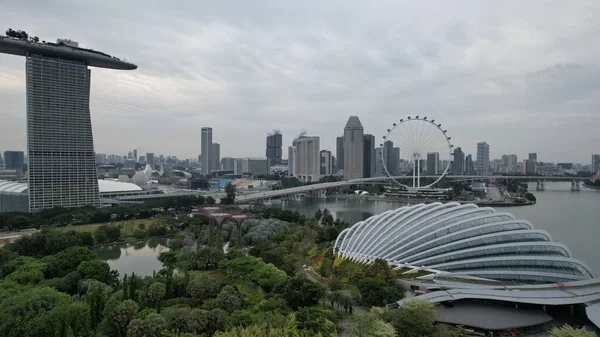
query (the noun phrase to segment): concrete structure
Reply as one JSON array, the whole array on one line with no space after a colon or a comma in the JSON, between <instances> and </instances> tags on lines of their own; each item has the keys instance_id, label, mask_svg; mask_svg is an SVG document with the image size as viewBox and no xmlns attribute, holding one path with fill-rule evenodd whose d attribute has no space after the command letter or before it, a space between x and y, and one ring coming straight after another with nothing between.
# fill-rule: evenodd
<instances>
[{"instance_id":1,"label":"concrete structure","mask_svg":"<svg viewBox=\"0 0 600 337\"><path fill-rule=\"evenodd\" d=\"M219 170L221 169L220 160L220 144L218 143L212 143L211 152L211 170Z\"/></svg>"},{"instance_id":2,"label":"concrete structure","mask_svg":"<svg viewBox=\"0 0 600 337\"><path fill-rule=\"evenodd\" d=\"M381 149L382 155L382 159L385 163L388 173L385 172L385 169L382 168L384 176L388 174L395 176L399 174L399 170L398 168L400 156L400 150L398 147L394 147L394 142L387 140L389 141L384 142L382 150Z\"/></svg>"},{"instance_id":3,"label":"concrete structure","mask_svg":"<svg viewBox=\"0 0 600 337\"><path fill-rule=\"evenodd\" d=\"M221 159L221 165L223 170L234 170L235 162L235 158L229 157L225 157Z\"/></svg>"},{"instance_id":4,"label":"concrete structure","mask_svg":"<svg viewBox=\"0 0 600 337\"><path fill-rule=\"evenodd\" d=\"M275 131L274 133L267 136L266 141L266 157L268 160L269 167L273 165L280 165L282 162L282 135L279 131Z\"/></svg>"},{"instance_id":5,"label":"concrete structure","mask_svg":"<svg viewBox=\"0 0 600 337\"><path fill-rule=\"evenodd\" d=\"M4 169L8 170L12 170L23 171L24 163L24 152L22 151L4 151Z\"/></svg>"},{"instance_id":6,"label":"concrete structure","mask_svg":"<svg viewBox=\"0 0 600 337\"><path fill-rule=\"evenodd\" d=\"M29 207L31 212L58 206L64 207L99 206L100 200L96 175L96 165L90 117L89 102L91 73L87 66L93 66L116 69L134 69L138 67L106 54L88 49L79 48L76 43L61 41L57 43L41 43L26 41L0 36L0 53L26 56L27 133L29 164Z\"/></svg>"},{"instance_id":7,"label":"concrete structure","mask_svg":"<svg viewBox=\"0 0 600 337\"><path fill-rule=\"evenodd\" d=\"M303 182L318 182L320 177L320 139L316 136L306 137L308 136L303 136L296 139L296 155L294 175L296 177Z\"/></svg>"},{"instance_id":8,"label":"concrete structure","mask_svg":"<svg viewBox=\"0 0 600 337\"><path fill-rule=\"evenodd\" d=\"M375 149L376 145L375 143L376 141L374 136L366 133L363 137L363 178L373 177L375 172L375 166L376 156Z\"/></svg>"},{"instance_id":9,"label":"concrete structure","mask_svg":"<svg viewBox=\"0 0 600 337\"><path fill-rule=\"evenodd\" d=\"M242 165L243 159L239 158L236 158L234 162L234 174L237 175L243 175L243 169Z\"/></svg>"},{"instance_id":10,"label":"concrete structure","mask_svg":"<svg viewBox=\"0 0 600 337\"><path fill-rule=\"evenodd\" d=\"M362 124L357 116L351 116L348 120L344 130L344 179L358 179L364 177L364 132Z\"/></svg>"},{"instance_id":11,"label":"concrete structure","mask_svg":"<svg viewBox=\"0 0 600 337\"><path fill-rule=\"evenodd\" d=\"M473 160L472 159L472 155L470 154L465 157L465 169L464 174L469 175L471 175L475 173L475 169Z\"/></svg>"},{"instance_id":12,"label":"concrete structure","mask_svg":"<svg viewBox=\"0 0 600 337\"><path fill-rule=\"evenodd\" d=\"M501 160L501 173L513 173L517 172L517 156L514 154L510 154L506 155L502 155Z\"/></svg>"},{"instance_id":13,"label":"concrete structure","mask_svg":"<svg viewBox=\"0 0 600 337\"><path fill-rule=\"evenodd\" d=\"M243 175L250 175L254 176L263 175L268 175L269 171L268 162L266 158L243 158L241 161L241 169Z\"/></svg>"},{"instance_id":14,"label":"concrete structure","mask_svg":"<svg viewBox=\"0 0 600 337\"><path fill-rule=\"evenodd\" d=\"M594 154L592 155L591 172L595 173L599 172L600 168L600 154Z\"/></svg>"},{"instance_id":15,"label":"concrete structure","mask_svg":"<svg viewBox=\"0 0 600 337\"><path fill-rule=\"evenodd\" d=\"M336 172L344 169L344 137L342 136L336 138Z\"/></svg>"},{"instance_id":16,"label":"concrete structure","mask_svg":"<svg viewBox=\"0 0 600 337\"><path fill-rule=\"evenodd\" d=\"M326 150L322 150L321 152L320 150L320 175L322 176L329 175L333 174L333 157L331 151Z\"/></svg>"},{"instance_id":17,"label":"concrete structure","mask_svg":"<svg viewBox=\"0 0 600 337\"><path fill-rule=\"evenodd\" d=\"M208 174L211 172L212 164L212 158L211 154L213 141L212 140L212 128L208 127L201 127L201 145L200 164L200 168L203 174Z\"/></svg>"},{"instance_id":18,"label":"concrete structure","mask_svg":"<svg viewBox=\"0 0 600 337\"><path fill-rule=\"evenodd\" d=\"M487 175L489 172L489 145L485 142L478 142L477 145L477 160L475 163L475 173L479 175Z\"/></svg>"},{"instance_id":19,"label":"concrete structure","mask_svg":"<svg viewBox=\"0 0 600 337\"><path fill-rule=\"evenodd\" d=\"M293 146L289 146L288 149L288 175L290 176L294 176L295 164L295 155L296 157L295 145ZM295 140L294 143L292 144L295 144Z\"/></svg>"},{"instance_id":20,"label":"concrete structure","mask_svg":"<svg viewBox=\"0 0 600 337\"><path fill-rule=\"evenodd\" d=\"M461 175L465 173L465 154L462 150L461 147L458 147L454 149L453 154L453 159L450 172L455 175Z\"/></svg>"},{"instance_id":21,"label":"concrete structure","mask_svg":"<svg viewBox=\"0 0 600 337\"><path fill-rule=\"evenodd\" d=\"M526 174L535 174L536 172L536 161L534 160L525 159L524 158L522 167L523 169L523 173Z\"/></svg>"},{"instance_id":22,"label":"concrete structure","mask_svg":"<svg viewBox=\"0 0 600 337\"><path fill-rule=\"evenodd\" d=\"M528 154L528 158L530 161L534 161L537 162L537 153L530 153Z\"/></svg>"},{"instance_id":23,"label":"concrete structure","mask_svg":"<svg viewBox=\"0 0 600 337\"><path fill-rule=\"evenodd\" d=\"M445 203L436 202L402 207L384 212L357 223L341 232L334 245L334 252L343 258L366 264L371 263L377 259L383 259L407 273L422 270L445 276L466 276L518 283L554 283L575 281L593 278L591 270L585 263L572 257L570 250L563 244L552 242L550 234L543 230L536 230L528 221L516 219L509 213L497 211L489 207L479 207L474 204L461 205L455 202Z\"/></svg>"},{"instance_id":24,"label":"concrete structure","mask_svg":"<svg viewBox=\"0 0 600 337\"><path fill-rule=\"evenodd\" d=\"M0 153L0 170L4 170L5 167L4 164L2 153Z\"/></svg>"},{"instance_id":25,"label":"concrete structure","mask_svg":"<svg viewBox=\"0 0 600 337\"><path fill-rule=\"evenodd\" d=\"M439 153L437 152L429 152L431 153L427 153L427 159L426 163L427 169L427 174L432 175L437 175L441 173L442 173L440 167Z\"/></svg>"},{"instance_id":26,"label":"concrete structure","mask_svg":"<svg viewBox=\"0 0 600 337\"><path fill-rule=\"evenodd\" d=\"M137 149L133 149L132 154L133 154L133 158L135 161L136 163L138 159L138 154Z\"/></svg>"}]
</instances>

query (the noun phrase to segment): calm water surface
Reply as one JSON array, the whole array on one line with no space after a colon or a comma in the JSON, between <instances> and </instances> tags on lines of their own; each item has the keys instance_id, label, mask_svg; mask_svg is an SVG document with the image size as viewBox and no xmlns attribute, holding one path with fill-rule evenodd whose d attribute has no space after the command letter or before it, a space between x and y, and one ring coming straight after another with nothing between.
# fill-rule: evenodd
<instances>
[{"instance_id":1,"label":"calm water surface","mask_svg":"<svg viewBox=\"0 0 600 337\"><path fill-rule=\"evenodd\" d=\"M134 273L140 276L152 275L154 271L158 272L162 267L161 263L157 259L159 253L168 251L168 238L161 238L157 239L149 239L131 243L122 243L98 247L94 250L100 259L107 262L111 268L117 270L122 278L126 272L128 274Z\"/></svg>"},{"instance_id":2,"label":"calm water surface","mask_svg":"<svg viewBox=\"0 0 600 337\"><path fill-rule=\"evenodd\" d=\"M600 276L600 191L582 188L580 192L570 192L570 182L546 182L546 191L535 191L535 184L529 184L529 190L534 193L537 199L537 204L530 206L510 207L498 208L498 211L508 212L514 214L516 218L526 219L532 223L535 228L547 230L552 236L553 240L568 245L574 257L588 264L596 276ZM290 202L274 203L273 207L296 210L304 215L313 215L317 209L327 208L334 216L352 224L389 209L401 207L406 204L376 201L337 199L331 198L327 199L306 199L301 202Z\"/></svg>"}]
</instances>

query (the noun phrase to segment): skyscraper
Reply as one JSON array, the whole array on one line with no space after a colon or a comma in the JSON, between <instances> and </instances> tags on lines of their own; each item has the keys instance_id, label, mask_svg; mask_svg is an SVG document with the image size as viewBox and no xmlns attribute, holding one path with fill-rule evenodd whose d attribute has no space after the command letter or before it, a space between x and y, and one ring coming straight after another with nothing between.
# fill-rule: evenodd
<instances>
[{"instance_id":1,"label":"skyscraper","mask_svg":"<svg viewBox=\"0 0 600 337\"><path fill-rule=\"evenodd\" d=\"M593 174L597 173L600 169L600 154L593 154L592 157L592 161L591 170Z\"/></svg>"},{"instance_id":2,"label":"skyscraper","mask_svg":"<svg viewBox=\"0 0 600 337\"><path fill-rule=\"evenodd\" d=\"M477 160L476 164L475 169L477 175L485 175L489 174L489 145L485 142L478 142L477 145Z\"/></svg>"},{"instance_id":3,"label":"skyscraper","mask_svg":"<svg viewBox=\"0 0 600 337\"><path fill-rule=\"evenodd\" d=\"M133 149L133 158L135 161L136 163L138 159L138 156L137 149Z\"/></svg>"},{"instance_id":4,"label":"skyscraper","mask_svg":"<svg viewBox=\"0 0 600 337\"><path fill-rule=\"evenodd\" d=\"M127 70L137 69L136 65L122 61L118 58L95 51L79 48L76 42L68 40L58 40L56 44L29 42L10 38L0 37L0 53L7 53L26 57L27 138L28 142L29 170L28 191L30 212L53 207L78 207L88 205L99 206L100 202L89 106L91 73L88 66Z\"/></svg>"},{"instance_id":5,"label":"skyscraper","mask_svg":"<svg viewBox=\"0 0 600 337\"><path fill-rule=\"evenodd\" d=\"M200 167L203 174L208 174L211 172L212 164L212 158L211 154L212 150L212 128L208 127L201 127L201 158Z\"/></svg>"},{"instance_id":6,"label":"skyscraper","mask_svg":"<svg viewBox=\"0 0 600 337\"><path fill-rule=\"evenodd\" d=\"M293 146L288 146L288 175L290 176L294 176L295 170L295 148L296 142L294 139Z\"/></svg>"},{"instance_id":7,"label":"skyscraper","mask_svg":"<svg viewBox=\"0 0 600 337\"><path fill-rule=\"evenodd\" d=\"M344 179L359 179L364 177L364 145L363 141L364 137L364 131L361 122L357 116L351 116L348 120L344 130L344 175Z\"/></svg>"},{"instance_id":8,"label":"skyscraper","mask_svg":"<svg viewBox=\"0 0 600 337\"><path fill-rule=\"evenodd\" d=\"M0 170L3 170L4 168L4 163L2 153L0 153Z\"/></svg>"},{"instance_id":9,"label":"skyscraper","mask_svg":"<svg viewBox=\"0 0 600 337\"><path fill-rule=\"evenodd\" d=\"M279 131L275 130L273 134L268 135L266 139L266 159L267 157L269 167L276 165L280 165L282 161L282 135Z\"/></svg>"},{"instance_id":10,"label":"skyscraper","mask_svg":"<svg viewBox=\"0 0 600 337\"><path fill-rule=\"evenodd\" d=\"M145 160L146 158L146 164L151 166L151 168L154 168L154 153L146 153Z\"/></svg>"},{"instance_id":11,"label":"skyscraper","mask_svg":"<svg viewBox=\"0 0 600 337\"><path fill-rule=\"evenodd\" d=\"M473 159L472 161L472 155L470 154L465 157L465 174L468 175L473 175L475 171Z\"/></svg>"},{"instance_id":12,"label":"skyscraper","mask_svg":"<svg viewBox=\"0 0 600 337\"><path fill-rule=\"evenodd\" d=\"M430 175L436 175L440 173L439 170L440 170L439 165L440 167L439 157L439 153L437 152L429 152L431 153L427 153L427 159L426 163L427 167L427 174Z\"/></svg>"},{"instance_id":13,"label":"skyscraper","mask_svg":"<svg viewBox=\"0 0 600 337\"><path fill-rule=\"evenodd\" d=\"M212 160L211 169L214 170L219 170L221 169L220 160L220 144L218 143L212 143L211 154L211 162Z\"/></svg>"},{"instance_id":14,"label":"skyscraper","mask_svg":"<svg viewBox=\"0 0 600 337\"><path fill-rule=\"evenodd\" d=\"M333 157L331 151L325 150L321 150L320 153L320 174L321 176L330 175L332 174L333 164Z\"/></svg>"},{"instance_id":15,"label":"skyscraper","mask_svg":"<svg viewBox=\"0 0 600 337\"><path fill-rule=\"evenodd\" d=\"M501 160L501 173L515 173L517 169L517 156L514 154L510 154L506 155L502 155Z\"/></svg>"},{"instance_id":16,"label":"skyscraper","mask_svg":"<svg viewBox=\"0 0 600 337\"><path fill-rule=\"evenodd\" d=\"M4 165L6 170L16 170L21 171L23 170L24 162L24 152L22 151L5 151L4 154Z\"/></svg>"},{"instance_id":17,"label":"skyscraper","mask_svg":"<svg viewBox=\"0 0 600 337\"><path fill-rule=\"evenodd\" d=\"M319 137L313 136L311 137L303 136L296 139L296 146L295 144L296 152L294 176L298 178L300 181L307 182L314 182L319 181L320 173L320 141Z\"/></svg>"},{"instance_id":18,"label":"skyscraper","mask_svg":"<svg viewBox=\"0 0 600 337\"><path fill-rule=\"evenodd\" d=\"M453 154L453 160L451 166L451 173L454 175L463 175L465 172L465 154L462 150L461 147L458 147L454 149Z\"/></svg>"},{"instance_id":19,"label":"skyscraper","mask_svg":"<svg viewBox=\"0 0 600 337\"><path fill-rule=\"evenodd\" d=\"M368 134L363 135L363 177L366 178L372 177L375 171L375 136Z\"/></svg>"},{"instance_id":20,"label":"skyscraper","mask_svg":"<svg viewBox=\"0 0 600 337\"><path fill-rule=\"evenodd\" d=\"M234 170L235 164L235 158L229 157L225 157L221 159L221 165L223 170Z\"/></svg>"},{"instance_id":21,"label":"skyscraper","mask_svg":"<svg viewBox=\"0 0 600 337\"><path fill-rule=\"evenodd\" d=\"M385 161L385 165L387 169L387 173L383 167L383 163L381 164L384 175L389 173L390 175L395 176L399 175L398 164L399 166L400 150L398 147L394 147L393 141L389 141L384 142L384 145L381 150L382 154L382 161Z\"/></svg>"},{"instance_id":22,"label":"skyscraper","mask_svg":"<svg viewBox=\"0 0 600 337\"><path fill-rule=\"evenodd\" d=\"M537 153L530 153L528 154L528 158L530 161L534 161L537 162Z\"/></svg>"},{"instance_id":23,"label":"skyscraper","mask_svg":"<svg viewBox=\"0 0 600 337\"><path fill-rule=\"evenodd\" d=\"M336 138L336 171L343 170L344 168L344 137L342 136Z\"/></svg>"}]
</instances>

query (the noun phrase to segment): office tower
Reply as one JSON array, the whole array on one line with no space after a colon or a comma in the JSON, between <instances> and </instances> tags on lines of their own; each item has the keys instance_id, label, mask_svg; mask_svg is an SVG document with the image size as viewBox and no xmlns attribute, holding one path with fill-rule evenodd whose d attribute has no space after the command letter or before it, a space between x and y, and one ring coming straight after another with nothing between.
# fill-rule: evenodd
<instances>
[{"instance_id":1,"label":"office tower","mask_svg":"<svg viewBox=\"0 0 600 337\"><path fill-rule=\"evenodd\" d=\"M135 169L135 165L136 163L133 157L131 157L126 159L124 167L126 168Z\"/></svg>"},{"instance_id":2,"label":"office tower","mask_svg":"<svg viewBox=\"0 0 600 337\"><path fill-rule=\"evenodd\" d=\"M470 154L465 157L465 174L468 175L473 175L475 171L474 163L472 159L472 155Z\"/></svg>"},{"instance_id":3,"label":"office tower","mask_svg":"<svg viewBox=\"0 0 600 337\"><path fill-rule=\"evenodd\" d=\"M242 174L244 175L261 176L268 175L269 173L268 160L265 158L244 158L241 160Z\"/></svg>"},{"instance_id":4,"label":"office tower","mask_svg":"<svg viewBox=\"0 0 600 337\"><path fill-rule=\"evenodd\" d=\"M212 148L212 128L208 127L202 127L201 130L201 158L200 167L203 174L209 174L211 170L212 160L211 154Z\"/></svg>"},{"instance_id":5,"label":"office tower","mask_svg":"<svg viewBox=\"0 0 600 337\"><path fill-rule=\"evenodd\" d=\"M489 145L485 142L478 142L477 145L477 160L475 164L475 170L477 175L485 175L489 174Z\"/></svg>"},{"instance_id":6,"label":"office tower","mask_svg":"<svg viewBox=\"0 0 600 337\"><path fill-rule=\"evenodd\" d=\"M342 136L336 138L336 171L343 170L344 168L344 137Z\"/></svg>"},{"instance_id":7,"label":"office tower","mask_svg":"<svg viewBox=\"0 0 600 337\"><path fill-rule=\"evenodd\" d=\"M145 160L146 158L146 164L151 166L151 168L154 168L154 153L146 153Z\"/></svg>"},{"instance_id":8,"label":"office tower","mask_svg":"<svg viewBox=\"0 0 600 337\"><path fill-rule=\"evenodd\" d=\"M22 151L4 151L4 166L6 170L15 170L22 171L24 166L24 152Z\"/></svg>"},{"instance_id":9,"label":"office tower","mask_svg":"<svg viewBox=\"0 0 600 337\"><path fill-rule=\"evenodd\" d=\"M266 157L268 160L269 167L276 165L280 165L282 161L282 135L279 131L275 130L273 134L268 135L266 139Z\"/></svg>"},{"instance_id":10,"label":"office tower","mask_svg":"<svg viewBox=\"0 0 600 337\"><path fill-rule=\"evenodd\" d=\"M0 53L7 53L26 57L27 138L28 142L29 169L28 190L30 212L53 207L78 207L88 205L99 206L100 202L89 105L91 73L87 66L127 70L134 70L137 66L100 52L79 48L76 42L68 40L58 40L57 44L43 43L0 37Z\"/></svg>"},{"instance_id":11,"label":"office tower","mask_svg":"<svg viewBox=\"0 0 600 337\"><path fill-rule=\"evenodd\" d=\"M439 153L437 152L429 152L431 153L427 153L427 159L426 163L427 169L427 174L430 175L435 175L439 174Z\"/></svg>"},{"instance_id":12,"label":"office tower","mask_svg":"<svg viewBox=\"0 0 600 337\"><path fill-rule=\"evenodd\" d=\"M522 167L523 169L523 173L526 174L535 174L536 172L536 161L534 160L525 159L524 158Z\"/></svg>"},{"instance_id":13,"label":"office tower","mask_svg":"<svg viewBox=\"0 0 600 337\"><path fill-rule=\"evenodd\" d=\"M344 130L344 144L343 148L344 156L344 179L358 179L363 178L364 148L363 139L364 141L364 131L361 122L357 116L351 116L348 120Z\"/></svg>"},{"instance_id":14,"label":"office tower","mask_svg":"<svg viewBox=\"0 0 600 337\"><path fill-rule=\"evenodd\" d=\"M320 153L320 174L321 176L330 175L332 174L333 166L333 157L331 151L325 150L321 150Z\"/></svg>"},{"instance_id":15,"label":"office tower","mask_svg":"<svg viewBox=\"0 0 600 337\"><path fill-rule=\"evenodd\" d=\"M461 147L458 147L454 149L453 154L453 160L451 166L451 173L454 175L463 175L465 171L465 154L462 150Z\"/></svg>"},{"instance_id":16,"label":"office tower","mask_svg":"<svg viewBox=\"0 0 600 337\"><path fill-rule=\"evenodd\" d=\"M289 146L288 149L288 175L290 176L294 176L295 164L295 158L294 160L295 154L295 146L296 142L294 140L293 145L294 146Z\"/></svg>"},{"instance_id":17,"label":"office tower","mask_svg":"<svg viewBox=\"0 0 600 337\"><path fill-rule=\"evenodd\" d=\"M133 158L135 161L136 163L138 160L138 154L137 149L133 149Z\"/></svg>"},{"instance_id":18,"label":"office tower","mask_svg":"<svg viewBox=\"0 0 600 337\"><path fill-rule=\"evenodd\" d=\"M234 158L230 157L225 157L221 159L221 165L223 170L234 170L235 160Z\"/></svg>"},{"instance_id":19,"label":"office tower","mask_svg":"<svg viewBox=\"0 0 600 337\"><path fill-rule=\"evenodd\" d=\"M592 173L596 173L600 171L600 154L593 154L592 157L592 162L591 169Z\"/></svg>"},{"instance_id":20,"label":"office tower","mask_svg":"<svg viewBox=\"0 0 600 337\"><path fill-rule=\"evenodd\" d=\"M4 164L3 157L2 153L0 153L0 170L3 170L4 168Z\"/></svg>"},{"instance_id":21,"label":"office tower","mask_svg":"<svg viewBox=\"0 0 600 337\"><path fill-rule=\"evenodd\" d=\"M211 162L212 160L211 169L214 170L220 170L220 144L218 143L214 143L212 144L211 153Z\"/></svg>"},{"instance_id":22,"label":"office tower","mask_svg":"<svg viewBox=\"0 0 600 337\"><path fill-rule=\"evenodd\" d=\"M377 152L381 152L381 156L376 161L380 163L377 168L381 173L381 175L387 175L388 173L393 176L397 176L399 173L398 165L399 165L400 150L398 147L394 147L393 141L385 141L383 147ZM383 160L385 162L385 166L387 169L387 173L383 165Z\"/></svg>"},{"instance_id":23,"label":"office tower","mask_svg":"<svg viewBox=\"0 0 600 337\"><path fill-rule=\"evenodd\" d=\"M502 154L500 166L501 164L501 173L515 173L517 170L517 156L514 154L509 154L507 155L503 155Z\"/></svg>"},{"instance_id":24,"label":"office tower","mask_svg":"<svg viewBox=\"0 0 600 337\"><path fill-rule=\"evenodd\" d=\"M368 134L363 135L363 177L366 178L372 177L375 171L375 136Z\"/></svg>"},{"instance_id":25,"label":"office tower","mask_svg":"<svg viewBox=\"0 0 600 337\"><path fill-rule=\"evenodd\" d=\"M529 153L528 155L528 159L531 161L537 162L537 153Z\"/></svg>"},{"instance_id":26,"label":"office tower","mask_svg":"<svg viewBox=\"0 0 600 337\"><path fill-rule=\"evenodd\" d=\"M309 137L305 136L298 137L295 142L296 154L294 176L303 182L314 182L319 181L320 175L320 139L316 136Z\"/></svg>"}]
</instances>

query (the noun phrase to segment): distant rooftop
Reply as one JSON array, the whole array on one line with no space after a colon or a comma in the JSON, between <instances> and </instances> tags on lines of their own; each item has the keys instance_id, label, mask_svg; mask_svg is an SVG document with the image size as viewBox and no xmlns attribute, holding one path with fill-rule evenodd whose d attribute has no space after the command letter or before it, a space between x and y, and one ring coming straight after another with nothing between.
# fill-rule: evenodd
<instances>
[{"instance_id":1,"label":"distant rooftop","mask_svg":"<svg viewBox=\"0 0 600 337\"><path fill-rule=\"evenodd\" d=\"M362 124L357 116L350 116L345 127L346 128L363 128Z\"/></svg>"},{"instance_id":2,"label":"distant rooftop","mask_svg":"<svg viewBox=\"0 0 600 337\"><path fill-rule=\"evenodd\" d=\"M22 56L26 56L30 54L35 54L49 57L53 57L78 61L85 63L86 65L103 68L123 70L132 70L137 69L137 65L104 53L90 49L80 48L77 43L69 40L59 40L60 43L25 41L10 37L0 36L0 53Z\"/></svg>"}]
</instances>

